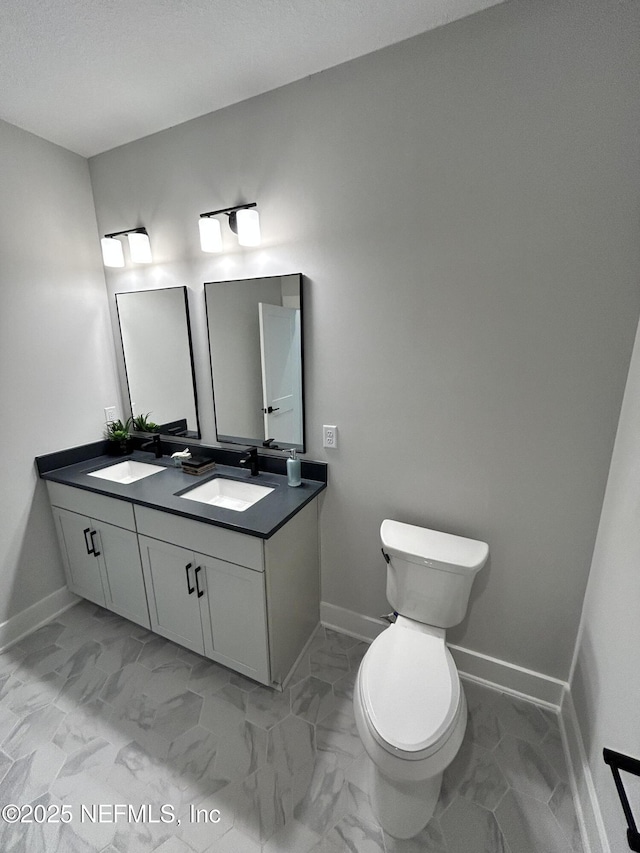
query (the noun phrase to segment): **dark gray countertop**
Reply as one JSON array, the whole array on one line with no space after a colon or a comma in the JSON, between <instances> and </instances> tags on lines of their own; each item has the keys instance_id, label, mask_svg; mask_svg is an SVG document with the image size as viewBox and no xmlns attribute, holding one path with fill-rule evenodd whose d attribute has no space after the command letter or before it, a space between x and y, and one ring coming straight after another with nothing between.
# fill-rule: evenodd
<instances>
[{"instance_id":1,"label":"dark gray countertop","mask_svg":"<svg viewBox=\"0 0 640 853\"><path fill-rule=\"evenodd\" d=\"M37 461L42 479L82 489L139 505L189 518L265 539L271 536L310 501L326 488L326 482L303 478L301 487L288 487L286 476L262 471L258 477L252 478L249 471L235 466L218 464L215 470L199 476L190 475L175 467L169 458L156 459L148 452L135 451L123 457L115 457L102 454L57 468L47 470ZM181 498L176 494L201 485L219 476L271 487L275 490L245 511L236 511ZM126 485L88 476L91 472L120 462L129 459L163 466L166 470Z\"/></svg>"}]
</instances>

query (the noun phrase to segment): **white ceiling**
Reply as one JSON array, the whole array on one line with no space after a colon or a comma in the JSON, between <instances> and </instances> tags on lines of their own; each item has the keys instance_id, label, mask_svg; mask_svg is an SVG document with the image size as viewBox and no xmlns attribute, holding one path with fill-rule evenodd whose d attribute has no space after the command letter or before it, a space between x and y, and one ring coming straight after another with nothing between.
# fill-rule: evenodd
<instances>
[{"instance_id":1,"label":"white ceiling","mask_svg":"<svg viewBox=\"0 0 640 853\"><path fill-rule=\"evenodd\" d=\"M0 118L85 156L90 156L288 83L502 2L501 0L231 0L0 0Z\"/></svg>"}]
</instances>

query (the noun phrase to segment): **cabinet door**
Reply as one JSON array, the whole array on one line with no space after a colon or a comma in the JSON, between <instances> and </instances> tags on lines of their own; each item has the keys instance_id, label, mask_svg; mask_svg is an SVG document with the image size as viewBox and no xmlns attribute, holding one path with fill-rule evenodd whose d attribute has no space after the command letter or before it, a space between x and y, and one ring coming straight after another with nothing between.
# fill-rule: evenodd
<instances>
[{"instance_id":1,"label":"cabinet door","mask_svg":"<svg viewBox=\"0 0 640 853\"><path fill-rule=\"evenodd\" d=\"M136 533L99 521L92 522L99 535L93 538L99 542L98 548L103 567L103 582L107 608L132 621L150 629L150 621L137 537Z\"/></svg>"},{"instance_id":2,"label":"cabinet door","mask_svg":"<svg viewBox=\"0 0 640 853\"><path fill-rule=\"evenodd\" d=\"M198 594L196 590L195 572L196 566L192 552L182 548L147 537L141 536L139 541L152 630L194 651L203 654L204 646ZM200 578L200 590L204 586Z\"/></svg>"},{"instance_id":3,"label":"cabinet door","mask_svg":"<svg viewBox=\"0 0 640 853\"><path fill-rule=\"evenodd\" d=\"M53 511L69 589L74 593L104 607L105 603L99 560L94 556L91 535L94 528L90 519L75 513L55 507Z\"/></svg>"},{"instance_id":4,"label":"cabinet door","mask_svg":"<svg viewBox=\"0 0 640 853\"><path fill-rule=\"evenodd\" d=\"M264 580L264 573L245 568L217 559L195 554L197 565L201 566L206 577L207 595L201 601L204 628L211 630L211 647L206 643L207 654L214 659L263 683L269 683L268 649Z\"/></svg>"}]
</instances>

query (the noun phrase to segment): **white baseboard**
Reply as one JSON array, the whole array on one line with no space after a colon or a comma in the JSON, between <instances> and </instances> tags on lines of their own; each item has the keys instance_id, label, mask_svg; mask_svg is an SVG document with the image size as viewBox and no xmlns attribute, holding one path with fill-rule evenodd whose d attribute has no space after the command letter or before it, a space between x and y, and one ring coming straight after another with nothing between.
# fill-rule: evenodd
<instances>
[{"instance_id":1,"label":"white baseboard","mask_svg":"<svg viewBox=\"0 0 640 853\"><path fill-rule=\"evenodd\" d=\"M448 644L459 672L475 680L492 685L500 690L529 698L538 703L550 706L557 710L561 708L564 691L567 687L566 683L559 680L514 664L455 645ZM385 621L360 614L326 602L321 602L321 623L327 627L371 643L388 625Z\"/></svg>"},{"instance_id":2,"label":"white baseboard","mask_svg":"<svg viewBox=\"0 0 640 853\"><path fill-rule=\"evenodd\" d=\"M364 615L326 602L320 602L320 620L324 626L367 642L371 642L389 625L385 621Z\"/></svg>"},{"instance_id":3,"label":"white baseboard","mask_svg":"<svg viewBox=\"0 0 640 853\"><path fill-rule=\"evenodd\" d=\"M587 757L571 693L568 687L564 694L560 720L563 740L566 747L571 785L582 835L585 853L611 853Z\"/></svg>"},{"instance_id":4,"label":"white baseboard","mask_svg":"<svg viewBox=\"0 0 640 853\"><path fill-rule=\"evenodd\" d=\"M506 692L529 698L538 703L560 710L562 698L566 683L554 678L509 662L486 655L452 644L448 645L460 673L476 680L494 685Z\"/></svg>"},{"instance_id":5,"label":"white baseboard","mask_svg":"<svg viewBox=\"0 0 640 853\"><path fill-rule=\"evenodd\" d=\"M52 619L81 600L69 591L65 586L39 601L0 624L0 651L4 650Z\"/></svg>"}]
</instances>

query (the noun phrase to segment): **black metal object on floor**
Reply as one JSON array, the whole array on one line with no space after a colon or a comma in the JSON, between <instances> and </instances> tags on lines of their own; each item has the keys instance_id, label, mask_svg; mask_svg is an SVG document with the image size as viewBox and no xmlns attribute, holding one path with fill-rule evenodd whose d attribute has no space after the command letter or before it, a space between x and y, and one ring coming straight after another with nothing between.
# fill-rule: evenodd
<instances>
[{"instance_id":1,"label":"black metal object on floor","mask_svg":"<svg viewBox=\"0 0 640 853\"><path fill-rule=\"evenodd\" d=\"M636 824L620 774L621 770L640 777L640 760L625 755L606 748L603 748L603 760L610 766L616 787L628 825L627 832L627 838L630 850L640 853L640 836Z\"/></svg>"}]
</instances>

